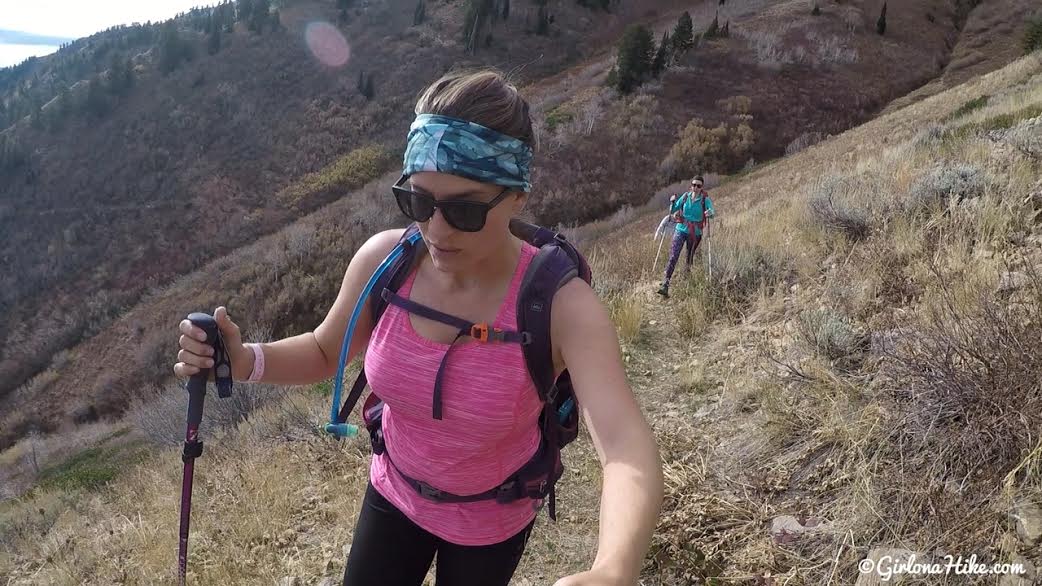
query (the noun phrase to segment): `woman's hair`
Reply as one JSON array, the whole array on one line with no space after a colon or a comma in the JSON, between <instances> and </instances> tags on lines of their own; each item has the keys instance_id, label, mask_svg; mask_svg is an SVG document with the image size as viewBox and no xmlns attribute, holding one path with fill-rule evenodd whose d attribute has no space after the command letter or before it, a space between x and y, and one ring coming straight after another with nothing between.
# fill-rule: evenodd
<instances>
[{"instance_id":1,"label":"woman's hair","mask_svg":"<svg viewBox=\"0 0 1042 586\"><path fill-rule=\"evenodd\" d=\"M490 69L474 72L455 72L447 74L429 86L417 101L414 114L431 114L447 116L473 122L520 140L534 147L534 136L528 104L514 85L508 82L502 74Z\"/></svg>"}]
</instances>

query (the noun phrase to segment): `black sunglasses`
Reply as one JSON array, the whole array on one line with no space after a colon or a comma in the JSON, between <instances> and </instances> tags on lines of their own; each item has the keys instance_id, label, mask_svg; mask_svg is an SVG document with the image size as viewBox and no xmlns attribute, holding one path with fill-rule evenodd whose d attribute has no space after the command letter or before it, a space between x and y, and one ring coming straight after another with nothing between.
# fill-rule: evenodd
<instances>
[{"instance_id":1,"label":"black sunglasses","mask_svg":"<svg viewBox=\"0 0 1042 586\"><path fill-rule=\"evenodd\" d=\"M426 222L432 218L436 209L440 209L446 222L455 229L465 232L477 232L482 230L486 222L488 212L504 200L509 193L509 188L505 187L493 200L487 203L467 200L455 200L439 201L430 195L413 191L402 187L409 177L403 175L392 187L397 204L404 215L415 222Z\"/></svg>"}]
</instances>

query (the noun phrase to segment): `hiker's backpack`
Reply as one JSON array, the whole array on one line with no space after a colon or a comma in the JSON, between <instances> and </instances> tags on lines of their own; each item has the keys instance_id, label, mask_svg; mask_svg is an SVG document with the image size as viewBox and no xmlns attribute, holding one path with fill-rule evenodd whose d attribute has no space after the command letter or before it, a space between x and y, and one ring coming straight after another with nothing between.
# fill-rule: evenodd
<instances>
[{"instance_id":1,"label":"hiker's backpack","mask_svg":"<svg viewBox=\"0 0 1042 586\"><path fill-rule=\"evenodd\" d=\"M578 406L567 369L555 378L550 332L552 300L557 291L572 279L578 277L592 284L591 270L584 258L563 236L548 229L512 219L510 229L515 236L539 249L526 271L517 298L517 332L490 331L486 324L472 324L399 298L396 293L407 278L424 248L423 240L415 237L418 227L414 223L406 229L399 243L404 251L378 278L369 299L374 328L391 302L413 312L460 328L459 337L468 335L482 341L516 342L520 343L527 368L543 406L539 419L541 443L532 459L497 487L476 495L454 495L412 478L398 470L399 475L422 496L440 502L471 502L491 499L505 504L522 498L547 499L550 518L556 521L555 484L564 472L559 451L578 436ZM374 456L386 453L382 431L383 402L371 391L363 406L362 415L371 440ZM367 384L366 374L363 367L334 423L345 423ZM440 398L436 396L433 416L440 420ZM446 361L455 344L446 353Z\"/></svg>"}]
</instances>

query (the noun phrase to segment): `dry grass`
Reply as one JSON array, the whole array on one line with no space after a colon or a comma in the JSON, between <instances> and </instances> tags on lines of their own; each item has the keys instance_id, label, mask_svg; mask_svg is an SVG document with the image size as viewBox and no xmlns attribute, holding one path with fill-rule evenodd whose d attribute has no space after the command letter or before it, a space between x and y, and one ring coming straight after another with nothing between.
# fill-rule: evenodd
<instances>
[{"instance_id":1,"label":"dry grass","mask_svg":"<svg viewBox=\"0 0 1042 586\"><path fill-rule=\"evenodd\" d=\"M907 414L903 426L913 452L929 453L935 464L953 477L1006 474L1032 446L1035 429L1041 424L1042 392L1037 375L1042 369L1034 344L1042 335L1042 280L1030 264L1017 283L1008 283L1021 289L995 294L1000 275L993 272L988 279L971 271L965 276L933 266L935 281L915 316L915 335L899 337L887 353L892 360L890 375Z\"/></svg>"},{"instance_id":2,"label":"dry grass","mask_svg":"<svg viewBox=\"0 0 1042 586\"><path fill-rule=\"evenodd\" d=\"M1042 307L1037 278L1007 276L1002 296L996 293L1003 272L1030 274L1042 260L1040 231L1024 199L1041 178L1038 160L983 133L920 135L927 124L958 125L1022 112L1042 103L1039 58L1030 56L1004 70L892 114L720 186L713 193L720 220L713 224L711 277L706 243L698 269L664 302L653 295L656 210L596 239L574 229L594 268L596 289L608 301L628 350L630 379L656 431L665 462L666 503L641 580L648 585L727 583L850 584L858 579L857 563L875 546L895 546L933 554L1021 555L1042 565L1042 552L1011 537L1010 503L1042 489L1037 344ZM305 432L270 432L307 427L286 413L310 412L320 421L324 400L303 393L292 410L266 404L237 429L212 440L199 466L191 578L204 583L269 583L291 575L310 581L339 576L366 474L366 448L361 441L339 443ZM0 555L0 571L15 583L158 583L172 578L180 463L174 450L165 450L85 499L45 490L9 509L22 528ZM600 470L585 438L565 454L570 472L562 487L561 522L554 526L540 520L516 580L540 584L583 567L595 554ZM902 213L913 192L937 186L960 165L976 169L973 197L932 197L913 214ZM833 177L831 205L859 213L871 228L852 239L847 224L825 221L811 211L827 177ZM816 529L780 538L770 536L771 520L778 515L791 515ZM946 122L942 119L983 93L991 96L987 105ZM1008 131L1021 129L1026 121L1014 120ZM951 576L933 583L964 583Z\"/></svg>"},{"instance_id":3,"label":"dry grass","mask_svg":"<svg viewBox=\"0 0 1042 586\"><path fill-rule=\"evenodd\" d=\"M1037 161L1023 151L1004 149L974 135L901 143L892 139L917 112L916 107L865 126L830 146L828 159L814 149L768 167L714 197L751 248L765 240L779 257L796 263L797 283L787 291L762 292L739 320L720 329L763 335L764 349L736 364L734 343L724 355L724 394L735 397L702 422L733 455L711 454L695 469L676 466L699 491L697 497L679 483L669 483L670 498L692 502L668 513L695 520L691 527L664 522L658 539L670 545L668 561L656 569L674 577L673 583L695 583L707 566L732 580L771 574L792 584L854 583L857 564L872 545L897 545L917 551L978 552L1004 561L1017 552L1038 563L1037 551L1006 537L1012 526L1005 516L1014 497L1037 493L1038 449L1034 402L1039 395L1035 359L1018 353L1030 349L1042 301L1024 279L1004 278L1025 288L1008 298L994 296L1001 274L1038 263L1042 258L1019 245L1038 231L1023 201L1039 176ZM1039 103L1036 80L1011 92L1002 92L1038 71L1038 62L1025 60L979 85L996 89L987 107L959 113L963 121L977 115L985 121L1013 114L1012 132ZM768 538L764 526L776 512L821 520L828 529L797 536L781 545ZM707 549L702 528L717 525L705 516L715 502L728 502L726 544L722 550ZM815 175L826 178L793 200L800 211L787 215L768 196L773 185L806 184ZM680 316L705 313L706 293L694 285L678 303ZM938 284L948 281L974 293L939 295ZM887 146L871 154L864 146L885 144L872 128L888 125ZM706 339L710 357L725 334L716 328ZM884 351L896 340L908 343L900 360ZM955 93L941 98L954 109L967 101ZM705 328L699 319L682 320L681 330ZM780 224L796 230L786 238L772 237ZM848 162L838 162L845 143L851 150ZM957 428L936 414L956 414ZM698 452L698 439L683 444ZM871 349L864 329L873 330Z\"/></svg>"},{"instance_id":4,"label":"dry grass","mask_svg":"<svg viewBox=\"0 0 1042 586\"><path fill-rule=\"evenodd\" d=\"M643 321L643 298L633 294L617 296L605 300L608 306L611 317L616 326L620 340L624 344L632 344L638 341L642 331Z\"/></svg>"},{"instance_id":5,"label":"dry grass","mask_svg":"<svg viewBox=\"0 0 1042 586\"><path fill-rule=\"evenodd\" d=\"M294 426L284 405L273 405L257 412L239 431L204 430L206 450L196 466L190 581L201 583L273 582L288 574L316 577L336 573L326 569L331 560L342 569L342 534L352 526L358 499L366 478L364 447L360 440L339 443L324 436L297 433L301 441L269 440L272 430ZM146 463L124 471L119 481L97 495L101 498L80 499L65 510L42 542L30 532L11 549L29 557L12 556L5 560L4 573L15 578L32 576L33 583L76 584L85 579L98 583L151 583L172 581L177 545L177 503L182 469L177 449L162 449ZM63 501L63 494L43 493L13 507L30 520L38 504ZM320 397L314 395L307 403L316 423L325 409Z\"/></svg>"}]
</instances>

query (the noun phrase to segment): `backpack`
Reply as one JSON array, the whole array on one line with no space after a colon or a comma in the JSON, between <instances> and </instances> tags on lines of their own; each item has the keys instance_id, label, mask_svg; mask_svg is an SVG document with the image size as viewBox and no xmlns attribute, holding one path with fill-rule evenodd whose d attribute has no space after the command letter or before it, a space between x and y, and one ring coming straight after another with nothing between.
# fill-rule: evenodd
<instances>
[{"instance_id":1,"label":"backpack","mask_svg":"<svg viewBox=\"0 0 1042 586\"><path fill-rule=\"evenodd\" d=\"M407 228L400 241L404 251L379 277L369 298L369 306L374 326L391 303L410 312L461 328L458 338L468 335L482 342L519 343L530 375L543 406L538 422L540 430L540 446L529 461L497 487L476 495L454 495L412 478L398 470L399 475L423 497L440 502L470 502L489 500L506 503L525 498L547 500L549 517L556 521L556 500L555 485L564 470L560 455L561 449L576 439L578 432L578 409L569 373L565 370L555 380L550 331L552 298L560 288L577 276L592 285L592 275L587 261L564 236L548 229L514 219L509 228L515 236L539 249L526 271L517 298L517 332L492 331L486 324L473 324L397 297L396 293L407 278L424 248L423 240L415 237L419 229L414 223ZM387 454L382 432L383 402L371 391L362 407L362 418L369 433L374 455ZM334 422L344 424L368 383L363 366ZM434 417L440 419L440 377L456 343L446 353L435 384Z\"/></svg>"}]
</instances>

